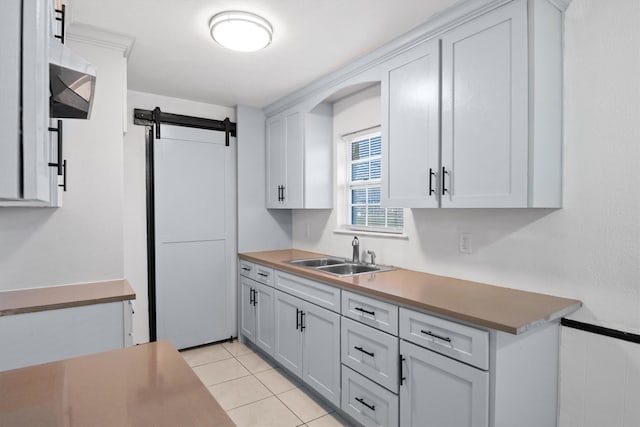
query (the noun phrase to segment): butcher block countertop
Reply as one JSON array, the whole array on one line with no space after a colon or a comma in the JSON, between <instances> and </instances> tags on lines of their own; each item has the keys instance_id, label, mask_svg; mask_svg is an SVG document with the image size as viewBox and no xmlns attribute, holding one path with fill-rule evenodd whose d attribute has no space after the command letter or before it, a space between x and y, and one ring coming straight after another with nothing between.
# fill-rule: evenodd
<instances>
[{"instance_id":1,"label":"butcher block countertop","mask_svg":"<svg viewBox=\"0 0 640 427\"><path fill-rule=\"evenodd\" d=\"M74 358L61 361L0 372L0 426L25 427L42 426L233 426L234 424L193 371L167 340L123 349Z\"/></svg>"},{"instance_id":2,"label":"butcher block countertop","mask_svg":"<svg viewBox=\"0 0 640 427\"><path fill-rule=\"evenodd\" d=\"M0 316L4 316L18 314L65 308L121 301L132 300L137 296L126 279L80 284L23 289L17 290L0 291Z\"/></svg>"},{"instance_id":3,"label":"butcher block countertop","mask_svg":"<svg viewBox=\"0 0 640 427\"><path fill-rule=\"evenodd\" d=\"M415 308L484 327L515 334L523 333L537 325L558 319L580 308L582 303L578 300L564 298L424 273L400 268L387 272L340 277L287 263L288 260L322 257L327 255L293 249L244 253L238 255L242 259L253 262L364 294L385 299L410 308Z\"/></svg>"}]
</instances>

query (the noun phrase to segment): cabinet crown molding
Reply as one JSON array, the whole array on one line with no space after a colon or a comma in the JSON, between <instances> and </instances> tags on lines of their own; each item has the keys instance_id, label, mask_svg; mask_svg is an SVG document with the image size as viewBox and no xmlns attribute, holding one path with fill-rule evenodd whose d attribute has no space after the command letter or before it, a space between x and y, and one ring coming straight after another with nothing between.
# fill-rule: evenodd
<instances>
[{"instance_id":1,"label":"cabinet crown molding","mask_svg":"<svg viewBox=\"0 0 640 427\"><path fill-rule=\"evenodd\" d=\"M90 44L115 50L121 52L124 58L128 58L135 42L135 37L124 34L114 32L90 25L79 22L73 22L68 26L66 36L68 40Z\"/></svg>"},{"instance_id":2,"label":"cabinet crown molding","mask_svg":"<svg viewBox=\"0 0 640 427\"><path fill-rule=\"evenodd\" d=\"M375 67L380 64L420 43L433 38L461 24L499 7L512 2L514 0L465 0L435 15L421 25L396 38L367 54L355 59L344 66L313 81L300 89L293 92L262 109L268 118L282 112L308 99L324 93L328 96L332 94L335 87L360 74ZM527 0L531 2L548 2L558 9L564 12L572 0Z\"/></svg>"}]
</instances>

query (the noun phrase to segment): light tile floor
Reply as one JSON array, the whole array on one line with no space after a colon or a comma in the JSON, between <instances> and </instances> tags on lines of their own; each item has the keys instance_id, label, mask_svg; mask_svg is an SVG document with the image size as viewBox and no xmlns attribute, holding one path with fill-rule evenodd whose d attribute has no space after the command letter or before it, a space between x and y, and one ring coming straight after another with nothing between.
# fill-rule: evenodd
<instances>
[{"instance_id":1,"label":"light tile floor","mask_svg":"<svg viewBox=\"0 0 640 427\"><path fill-rule=\"evenodd\" d=\"M279 427L291 426L328 427L347 426L347 423L329 408L317 401L285 377L279 369L275 368L259 355L246 346L236 340L212 345L181 352L183 357L238 427L250 426Z\"/></svg>"}]
</instances>

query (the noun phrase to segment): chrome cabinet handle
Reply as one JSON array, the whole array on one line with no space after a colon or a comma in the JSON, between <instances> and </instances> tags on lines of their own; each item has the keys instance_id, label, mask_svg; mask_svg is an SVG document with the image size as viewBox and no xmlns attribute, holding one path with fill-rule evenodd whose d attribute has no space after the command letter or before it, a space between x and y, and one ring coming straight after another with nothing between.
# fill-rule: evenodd
<instances>
[{"instance_id":1,"label":"chrome cabinet handle","mask_svg":"<svg viewBox=\"0 0 640 427\"><path fill-rule=\"evenodd\" d=\"M450 337L446 337L435 334L430 331L421 330L420 332L424 334L441 340L444 341L451 343L452 339Z\"/></svg>"}]
</instances>

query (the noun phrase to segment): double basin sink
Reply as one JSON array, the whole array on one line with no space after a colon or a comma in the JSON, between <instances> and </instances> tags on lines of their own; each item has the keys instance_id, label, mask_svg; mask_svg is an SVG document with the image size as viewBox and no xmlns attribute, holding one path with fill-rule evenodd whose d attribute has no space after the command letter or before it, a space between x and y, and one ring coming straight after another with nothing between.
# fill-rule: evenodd
<instances>
[{"instance_id":1,"label":"double basin sink","mask_svg":"<svg viewBox=\"0 0 640 427\"><path fill-rule=\"evenodd\" d=\"M317 271L324 272L340 277L351 276L362 274L382 272L393 270L393 267L381 265L366 264L349 262L344 259L331 257L324 257L320 258L315 258L292 260L286 261L291 264L302 267L313 269Z\"/></svg>"}]
</instances>

